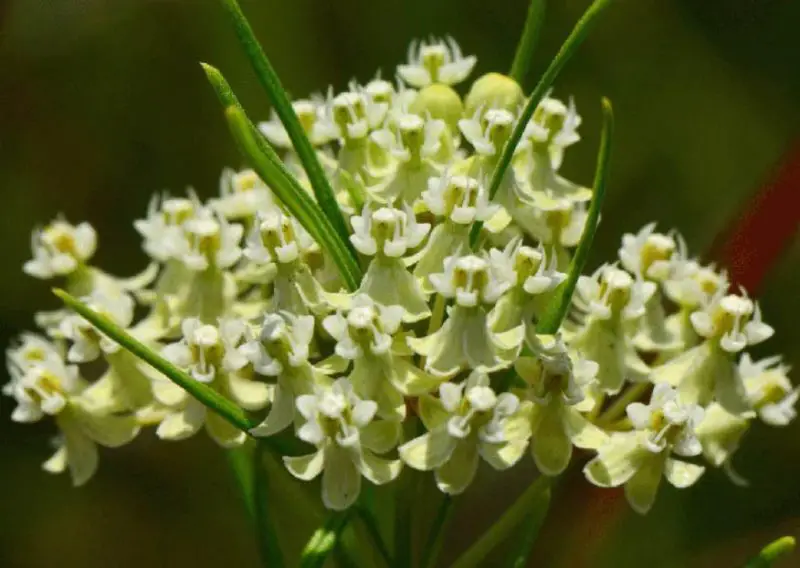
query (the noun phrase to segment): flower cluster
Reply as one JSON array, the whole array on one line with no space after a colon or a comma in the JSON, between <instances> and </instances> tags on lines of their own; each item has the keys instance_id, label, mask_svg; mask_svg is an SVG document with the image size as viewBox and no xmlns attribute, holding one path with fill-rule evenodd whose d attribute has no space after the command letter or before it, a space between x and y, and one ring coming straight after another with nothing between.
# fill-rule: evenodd
<instances>
[{"instance_id":1,"label":"flower cluster","mask_svg":"<svg viewBox=\"0 0 800 568\"><path fill-rule=\"evenodd\" d=\"M773 335L755 302L743 291L731 291L725 274L690 257L678 233L658 233L654 224L623 237L618 259L579 279L569 315L557 333L539 334L536 328L566 278L572 254L584 231L592 190L560 174L567 148L579 141L576 105L545 96L532 115L494 196L488 183L526 102L518 83L494 72L475 80L462 96L453 88L469 76L476 62L450 38L411 43L407 62L397 67L397 85L378 79L293 103L294 110L330 179L364 275L356 291L348 292L324 249L253 171L224 172L219 196L204 202L192 193L185 197L155 196L144 218L134 222L151 265L134 278L116 278L91 265L98 238L90 225L58 219L32 236L33 257L23 271L40 280L60 279L66 289L187 374L252 415L254 428L244 433L75 314L60 310L37 315L43 335L25 334L6 353L11 382L2 391L17 401L12 420L30 423L52 415L60 432L55 455L43 465L48 472L70 471L75 484L85 483L97 469L97 444L113 447L128 443L146 426L164 440L180 440L204 431L223 448L237 447L251 437L289 436L305 449L283 459L290 474L305 481L322 476L322 499L328 508L343 510L357 501L363 479L379 485L396 480L403 467L433 472L439 489L450 495L467 489L481 459L497 470L508 469L529 454L542 474L554 477L568 468L576 448L593 453L583 471L590 482L602 487L623 486L634 510L644 513L652 506L662 476L676 488L692 485L709 465L728 469L741 438L753 419L781 427L794 418L797 396L778 357L753 362L746 349ZM311 189L282 124L274 118L258 126L303 187ZM477 247L469 234L479 230Z\"/></svg>"}]
</instances>

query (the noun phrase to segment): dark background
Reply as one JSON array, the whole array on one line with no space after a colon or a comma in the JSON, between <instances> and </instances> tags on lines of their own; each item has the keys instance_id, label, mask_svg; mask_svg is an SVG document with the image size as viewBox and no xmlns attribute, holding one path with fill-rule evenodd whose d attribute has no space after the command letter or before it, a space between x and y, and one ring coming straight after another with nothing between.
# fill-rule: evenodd
<instances>
[{"instance_id":1,"label":"dark background","mask_svg":"<svg viewBox=\"0 0 800 568\"><path fill-rule=\"evenodd\" d=\"M695 252L725 257L739 279L757 287L765 317L778 331L762 353L782 351L795 366L800 360L798 241L800 88L799 3L788 0L618 0L556 83L556 96L574 95L583 118L583 142L568 153L564 171L574 180L590 184L599 134L599 98L612 98L618 120L607 208L598 235L595 262L614 254L622 233L657 219L663 229L678 227ZM57 306L46 285L22 275L21 263L29 257L29 230L63 212L70 221L90 220L101 236L96 262L117 274L132 274L146 262L131 220L143 216L151 192L193 186L202 197L216 193L220 169L241 163L197 61L207 61L221 68L253 116L265 118L269 107L217 3L209 0L8 0L0 5L0 244L0 342L31 326L33 311ZM69 567L256 566L255 547L222 454L203 438L177 444L157 443L148 434L122 450L103 452L99 474L85 488L71 489L67 476L50 477L38 467L48 455L52 425L16 426L7 419L13 404L4 398L0 412L0 566L12 568ZM687 492L664 488L652 513L643 519L629 512L613 492L593 492L582 483L567 484L538 559L546 566L736 566L763 543L784 533L797 535L800 524L800 426L778 430L755 425L736 459L738 470L753 483L749 489L735 488L716 470ZM243 0L242 4L287 88L297 97L331 84L341 90L352 76L365 83L381 67L386 77L403 58L410 38L449 33L479 59L477 73L508 69L525 15L525 1ZM549 1L546 28L529 81L540 73L589 0ZM487 522L474 512L513 496L484 479L462 506L447 547L458 549ZM737 235L746 246L733 256L724 244L745 213L759 213L760 223ZM780 194L778 208L765 212L762 196ZM524 468L507 476L521 487L528 473ZM307 528L287 526L300 542Z\"/></svg>"}]
</instances>

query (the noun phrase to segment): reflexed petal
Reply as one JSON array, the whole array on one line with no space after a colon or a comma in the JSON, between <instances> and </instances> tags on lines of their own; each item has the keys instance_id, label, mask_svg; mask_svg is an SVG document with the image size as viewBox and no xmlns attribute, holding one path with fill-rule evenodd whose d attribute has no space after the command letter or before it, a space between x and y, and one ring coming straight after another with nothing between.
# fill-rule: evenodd
<instances>
[{"instance_id":1,"label":"reflexed petal","mask_svg":"<svg viewBox=\"0 0 800 568\"><path fill-rule=\"evenodd\" d=\"M193 404L194 400L190 400L185 409L173 412L167 415L158 427L156 432L157 436L163 439L174 440L181 440L189 437L197 433L204 423L206 412L205 407L198 403Z\"/></svg>"},{"instance_id":2,"label":"reflexed petal","mask_svg":"<svg viewBox=\"0 0 800 568\"><path fill-rule=\"evenodd\" d=\"M270 399L270 386L261 382L247 379L231 374L229 377L229 389L231 397L245 410L258 410L264 407Z\"/></svg>"},{"instance_id":3,"label":"reflexed petal","mask_svg":"<svg viewBox=\"0 0 800 568\"><path fill-rule=\"evenodd\" d=\"M678 488L686 488L694 484L704 472L705 468L701 466L673 459L667 459L665 466L664 473L669 483Z\"/></svg>"},{"instance_id":4,"label":"reflexed petal","mask_svg":"<svg viewBox=\"0 0 800 568\"><path fill-rule=\"evenodd\" d=\"M125 445L135 438L140 429L133 415L100 415L89 412L75 404L74 409L76 418L85 434L101 445L113 448Z\"/></svg>"},{"instance_id":5,"label":"reflexed petal","mask_svg":"<svg viewBox=\"0 0 800 568\"><path fill-rule=\"evenodd\" d=\"M644 460L641 466L634 476L625 484L625 494L628 501L632 508L639 514L646 514L651 508L656 496L664 470L665 464L665 455L658 454L654 455L651 454L648 458Z\"/></svg>"},{"instance_id":6,"label":"reflexed petal","mask_svg":"<svg viewBox=\"0 0 800 568\"><path fill-rule=\"evenodd\" d=\"M528 444L528 440L497 444L482 442L479 445L479 450L481 457L495 469L501 471L515 465L524 454Z\"/></svg>"},{"instance_id":7,"label":"reflexed petal","mask_svg":"<svg viewBox=\"0 0 800 568\"><path fill-rule=\"evenodd\" d=\"M65 471L68 465L68 459L66 446L61 445L49 459L42 464L42 468L49 473L57 474Z\"/></svg>"},{"instance_id":8,"label":"reflexed petal","mask_svg":"<svg viewBox=\"0 0 800 568\"><path fill-rule=\"evenodd\" d=\"M74 486L80 486L86 483L96 472L98 464L98 452L95 442L83 433L78 423L72 418L58 420L58 422L64 436L64 446L66 453L66 460Z\"/></svg>"},{"instance_id":9,"label":"reflexed petal","mask_svg":"<svg viewBox=\"0 0 800 568\"><path fill-rule=\"evenodd\" d=\"M380 454L385 453L389 451L396 446L400 438L401 430L401 425L399 422L386 420L372 422L360 430L361 443L363 447Z\"/></svg>"},{"instance_id":10,"label":"reflexed petal","mask_svg":"<svg viewBox=\"0 0 800 568\"><path fill-rule=\"evenodd\" d=\"M448 435L446 428L440 428L416 438L400 446L398 450L401 458L406 464L415 469L426 471L439 467L451 457L456 445L456 440Z\"/></svg>"},{"instance_id":11,"label":"reflexed petal","mask_svg":"<svg viewBox=\"0 0 800 568\"><path fill-rule=\"evenodd\" d=\"M399 460L387 460L376 456L368 450L362 452L361 459L358 468L361 474L375 485L381 485L390 482L397 478L402 468L402 462Z\"/></svg>"},{"instance_id":12,"label":"reflexed petal","mask_svg":"<svg viewBox=\"0 0 800 568\"><path fill-rule=\"evenodd\" d=\"M572 453L572 443L567 433L562 414L565 408L560 405L549 405L551 406L538 408L539 413L536 426L532 436L531 445L533 457L538 469L545 475L557 475L565 470L570 460Z\"/></svg>"},{"instance_id":13,"label":"reflexed petal","mask_svg":"<svg viewBox=\"0 0 800 568\"><path fill-rule=\"evenodd\" d=\"M600 449L598 455L587 464L583 470L588 480L595 485L602 487L616 487L625 483L635 475L648 451L639 446L637 434L633 433L617 433L611 436L610 441Z\"/></svg>"},{"instance_id":14,"label":"reflexed petal","mask_svg":"<svg viewBox=\"0 0 800 568\"><path fill-rule=\"evenodd\" d=\"M461 494L473 480L477 470L479 453L477 444L475 440L465 440L458 443L449 459L440 467L436 469L435 474L437 485L441 491L450 495Z\"/></svg>"},{"instance_id":15,"label":"reflexed petal","mask_svg":"<svg viewBox=\"0 0 800 568\"><path fill-rule=\"evenodd\" d=\"M322 485L322 498L326 507L335 510L345 510L356 501L361 488L361 475L353 461L349 452L332 446L325 449L324 465Z\"/></svg>"},{"instance_id":16,"label":"reflexed petal","mask_svg":"<svg viewBox=\"0 0 800 568\"><path fill-rule=\"evenodd\" d=\"M249 431L254 436L263 437L272 435L283 430L291 423L294 416L294 409L293 398L290 393L286 392L280 385L276 385L274 392L274 398L273 403L268 414L263 422ZM298 397L298 408L300 399L305 397Z\"/></svg>"},{"instance_id":17,"label":"reflexed petal","mask_svg":"<svg viewBox=\"0 0 800 568\"><path fill-rule=\"evenodd\" d=\"M160 402L165 405L175 407L180 406L189 396L187 392L176 384L166 379L156 379L152 384L154 397Z\"/></svg>"},{"instance_id":18,"label":"reflexed petal","mask_svg":"<svg viewBox=\"0 0 800 568\"><path fill-rule=\"evenodd\" d=\"M443 377L436 377L410 364L406 361L398 358L393 362L397 369L397 386L408 396L417 396L434 391L443 381Z\"/></svg>"},{"instance_id":19,"label":"reflexed petal","mask_svg":"<svg viewBox=\"0 0 800 568\"><path fill-rule=\"evenodd\" d=\"M217 413L212 411L207 413L205 424L207 431L214 441L224 448L238 447L244 443L246 439L246 434L234 426Z\"/></svg>"},{"instance_id":20,"label":"reflexed petal","mask_svg":"<svg viewBox=\"0 0 800 568\"><path fill-rule=\"evenodd\" d=\"M575 446L582 449L598 449L608 443L610 439L609 435L604 431L593 424L573 408L568 408L565 415L567 432Z\"/></svg>"},{"instance_id":21,"label":"reflexed petal","mask_svg":"<svg viewBox=\"0 0 800 568\"><path fill-rule=\"evenodd\" d=\"M432 431L445 424L449 417L449 414L439 399L429 395L421 395L418 400L418 414L424 425L428 431ZM460 400L460 388L459 391L459 396L458 400Z\"/></svg>"},{"instance_id":22,"label":"reflexed petal","mask_svg":"<svg viewBox=\"0 0 800 568\"><path fill-rule=\"evenodd\" d=\"M294 477L303 481L309 481L317 477L322 471L324 464L324 450L320 450L315 453L303 456L284 456L283 459L285 465L289 471Z\"/></svg>"}]
</instances>

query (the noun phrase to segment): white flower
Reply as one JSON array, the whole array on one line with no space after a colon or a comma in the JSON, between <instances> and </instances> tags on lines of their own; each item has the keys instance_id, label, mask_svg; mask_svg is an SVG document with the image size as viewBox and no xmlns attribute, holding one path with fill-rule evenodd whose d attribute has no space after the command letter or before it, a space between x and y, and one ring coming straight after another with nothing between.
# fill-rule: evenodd
<instances>
[{"instance_id":1,"label":"white flower","mask_svg":"<svg viewBox=\"0 0 800 568\"><path fill-rule=\"evenodd\" d=\"M633 279L629 274L611 265L603 265L594 272L591 277L583 276L578 279L576 304L587 311L591 316L601 319L610 319L616 311L625 319L634 319L644 314L644 304L655 291L655 285L651 283Z\"/></svg>"},{"instance_id":2,"label":"white flower","mask_svg":"<svg viewBox=\"0 0 800 568\"><path fill-rule=\"evenodd\" d=\"M444 218L453 223L459 225L469 226L476 221L487 221L498 213L500 206L489 203L488 194L484 186L477 179L464 175L449 175L446 171L442 176L429 178L427 182L427 190L422 193L421 197L431 213Z\"/></svg>"},{"instance_id":3,"label":"white flower","mask_svg":"<svg viewBox=\"0 0 800 568\"><path fill-rule=\"evenodd\" d=\"M502 271L502 265L497 262L496 258L472 255L462 256L453 255L447 258L444 264L444 272L430 275L430 281L437 292L446 298L455 300L456 305L469 308L484 304L493 304L511 287L512 283L507 272Z\"/></svg>"},{"instance_id":4,"label":"white flower","mask_svg":"<svg viewBox=\"0 0 800 568\"><path fill-rule=\"evenodd\" d=\"M215 215L207 210L201 210L197 216L187 221L184 226L184 231L188 246L188 250L182 255L181 259L188 268L194 271L202 272L212 267L223 270L232 267L239 259L242 253L239 245L243 232L243 226L236 224L230 224L223 218Z\"/></svg>"},{"instance_id":5,"label":"white flower","mask_svg":"<svg viewBox=\"0 0 800 568\"><path fill-rule=\"evenodd\" d=\"M220 181L220 197L210 200L210 207L227 219L251 219L256 213L276 206L269 188L258 176L253 170L243 170L239 172L229 169L224 169Z\"/></svg>"},{"instance_id":6,"label":"white flower","mask_svg":"<svg viewBox=\"0 0 800 568\"><path fill-rule=\"evenodd\" d=\"M441 491L451 495L462 493L472 481L476 473L480 456L496 470L504 470L514 465L523 455L530 437L529 420L530 403L521 403L516 396L510 393L496 394L489 385L489 379L485 374L476 372L471 374L467 380L460 384L444 383L439 388L439 399L428 396L421 396L419 414L428 432L399 447L400 458L412 468L424 471L434 470L437 484Z\"/></svg>"},{"instance_id":7,"label":"white flower","mask_svg":"<svg viewBox=\"0 0 800 568\"><path fill-rule=\"evenodd\" d=\"M410 250L419 246L424 239L430 229L430 224L417 222L413 211L408 204L402 209L382 207L372 211L368 205L364 205L361 216L350 217L353 228L353 235L349 238L357 250L363 254L371 256L376 255L382 255L392 258L402 257Z\"/></svg>"},{"instance_id":8,"label":"white flower","mask_svg":"<svg viewBox=\"0 0 800 568\"><path fill-rule=\"evenodd\" d=\"M434 83L442 83L448 85L452 85L462 82L471 72L477 60L475 56L464 57L458 45L453 38L448 36L445 40L432 38L429 42L424 41L418 42L414 41L409 45L407 57L407 64L397 66L397 73L405 82L414 87L421 88Z\"/></svg>"},{"instance_id":9,"label":"white flower","mask_svg":"<svg viewBox=\"0 0 800 568\"><path fill-rule=\"evenodd\" d=\"M98 460L97 443L109 447L118 447L131 441L139 433L139 428L132 416L110 414L98 411L86 402L81 396L88 384L80 377L76 366L68 365L60 358L48 357L36 363L31 363L23 373L13 380L13 387L5 391L15 398L18 405L14 410L11 417L15 422L34 422L46 415L53 416L61 432L56 453L44 463L43 468L50 473L59 473L69 468L74 486L82 485L92 477L97 468Z\"/></svg>"},{"instance_id":10,"label":"white flower","mask_svg":"<svg viewBox=\"0 0 800 568\"><path fill-rule=\"evenodd\" d=\"M478 109L470 119L461 119L458 124L462 133L479 155L490 156L499 155L514 126L516 119L515 115L506 110L489 108L488 110Z\"/></svg>"},{"instance_id":11,"label":"white flower","mask_svg":"<svg viewBox=\"0 0 800 568\"><path fill-rule=\"evenodd\" d=\"M74 363L83 363L95 360L102 353L114 353L120 349L119 344L103 335L90 323L78 314L70 314L61 321L60 330L65 338L70 339L73 343L67 354L67 359ZM98 290L84 300L90 308L106 317L116 324L123 328L128 328L133 320L135 303L129 295L123 292L112 294Z\"/></svg>"},{"instance_id":12,"label":"white flower","mask_svg":"<svg viewBox=\"0 0 800 568\"><path fill-rule=\"evenodd\" d=\"M403 113L397 115L393 118L392 129L385 127L371 133L371 138L381 147L392 155L397 160L404 163L420 160L422 158L431 158L439 151L441 144L440 139L446 127L444 121L430 118L426 120L415 114Z\"/></svg>"},{"instance_id":13,"label":"white flower","mask_svg":"<svg viewBox=\"0 0 800 568\"><path fill-rule=\"evenodd\" d=\"M293 263L313 247L314 242L302 226L293 218L286 215L276 206L257 213L254 225L247 238L244 254L247 258L256 263L265 264L274 262L284 264Z\"/></svg>"},{"instance_id":14,"label":"white flower","mask_svg":"<svg viewBox=\"0 0 800 568\"><path fill-rule=\"evenodd\" d=\"M703 306L701 310L696 311L691 314L691 322L696 332L704 338L718 340L721 348L730 353L737 353L749 346L757 344L771 337L774 332L773 328L762 322L760 307L752 302L743 291L743 295L723 295L719 293Z\"/></svg>"},{"instance_id":15,"label":"white flower","mask_svg":"<svg viewBox=\"0 0 800 568\"><path fill-rule=\"evenodd\" d=\"M183 226L188 220L192 219L202 206L194 194L190 194L190 198L169 198L156 195L151 199L149 204L147 218L134 221L134 227L144 239L143 246L146 253L155 260L162 262L179 258L186 253L188 246L184 233Z\"/></svg>"},{"instance_id":16,"label":"white flower","mask_svg":"<svg viewBox=\"0 0 800 568\"><path fill-rule=\"evenodd\" d=\"M284 463L292 475L307 482L322 473L322 498L326 507L335 510L344 510L354 504L360 492L362 475L378 486L396 479L401 470L401 462L397 460L388 460L378 457L375 453L385 453L395 446L400 431L391 423L384 424L374 420L378 405L373 401L360 399L354 392L348 380L343 378L338 380L329 388L320 389L314 394L300 396L297 400L297 409L306 421L298 431L298 437L304 441L315 446L318 451L309 455L297 457L284 457Z\"/></svg>"},{"instance_id":17,"label":"white flower","mask_svg":"<svg viewBox=\"0 0 800 568\"><path fill-rule=\"evenodd\" d=\"M583 119L578 115L573 98L568 99L570 104L566 105L561 101L546 95L537 107L523 134L523 140L543 143L547 143L562 149L567 147L581 140L577 130Z\"/></svg>"},{"instance_id":18,"label":"white flower","mask_svg":"<svg viewBox=\"0 0 800 568\"><path fill-rule=\"evenodd\" d=\"M644 227L635 235L627 233L623 236L619 256L623 267L632 273L657 282L661 282L671 277L675 269L675 261L681 261L677 251L676 240L671 236L654 232L656 223L650 223Z\"/></svg>"},{"instance_id":19,"label":"white flower","mask_svg":"<svg viewBox=\"0 0 800 568\"><path fill-rule=\"evenodd\" d=\"M748 353L744 353L738 365L738 369L743 381L747 398L760 417L764 422L773 426L785 426L795 419L797 414L796 407L800 390L793 386L787 375L791 368L782 363L779 356L770 357L754 362Z\"/></svg>"},{"instance_id":20,"label":"white flower","mask_svg":"<svg viewBox=\"0 0 800 568\"><path fill-rule=\"evenodd\" d=\"M374 101L360 89L354 91L344 92L331 99L326 105L326 120L332 122L338 130L338 136L345 141L365 140L371 132L379 127L385 118L388 108L388 103Z\"/></svg>"},{"instance_id":21,"label":"white flower","mask_svg":"<svg viewBox=\"0 0 800 568\"><path fill-rule=\"evenodd\" d=\"M594 402L583 393L594 381L599 367L596 363L570 354L560 337L539 335L532 347L535 357L522 357L516 361L515 368L520 377L528 386L524 391L525 397L533 403L530 415L530 425L532 437L531 446L533 457L538 469L546 475L557 475L565 470L571 458L573 445L585 449L597 449L608 441L608 436L580 413L592 410Z\"/></svg>"},{"instance_id":22,"label":"white flower","mask_svg":"<svg viewBox=\"0 0 800 568\"><path fill-rule=\"evenodd\" d=\"M614 487L625 485L626 498L636 512L644 515L652 506L663 475L676 488L684 488L694 484L705 471L704 467L672 458L672 454L689 457L699 455L703 449L695 434L695 427L701 422L704 413L701 407L683 402L672 388L666 385L656 385L649 404L633 403L628 406L628 416L635 430L631 432L617 432L612 434L608 442L599 448L598 455L585 466L584 473L589 481L601 487Z\"/></svg>"},{"instance_id":23,"label":"white flower","mask_svg":"<svg viewBox=\"0 0 800 568\"><path fill-rule=\"evenodd\" d=\"M337 131L335 125L330 121L330 117L325 111L324 105L320 105L317 101L301 99L293 102L292 107L306 135L314 146L321 146L326 144L337 137ZM269 120L258 124L259 129L269 141L279 148L289 149L293 146L288 134L274 109Z\"/></svg>"},{"instance_id":24,"label":"white flower","mask_svg":"<svg viewBox=\"0 0 800 568\"><path fill-rule=\"evenodd\" d=\"M37 229L32 233L31 244L33 259L26 262L23 267L24 272L29 275L41 279L49 279L59 276L67 276L73 273L82 266L93 256L97 245L97 236L95 230L86 222L74 225L58 218L42 230Z\"/></svg>"},{"instance_id":25,"label":"white flower","mask_svg":"<svg viewBox=\"0 0 800 568\"><path fill-rule=\"evenodd\" d=\"M182 324L183 340L164 347L162 354L175 365L189 373L194 380L206 384L227 398L231 398L242 407L249 410L258 410L267 403L269 395L267 385L249 380L238 374L249 362L242 344L247 339L247 325L240 320L230 319L220 321L218 326L203 324L197 318L187 318ZM171 440L181 440L196 434L204 425L209 435L222 447L235 447L245 442L246 435L214 412L208 412L203 404L169 380L162 379L153 383L154 397L168 409L157 430L157 436Z\"/></svg>"}]
</instances>

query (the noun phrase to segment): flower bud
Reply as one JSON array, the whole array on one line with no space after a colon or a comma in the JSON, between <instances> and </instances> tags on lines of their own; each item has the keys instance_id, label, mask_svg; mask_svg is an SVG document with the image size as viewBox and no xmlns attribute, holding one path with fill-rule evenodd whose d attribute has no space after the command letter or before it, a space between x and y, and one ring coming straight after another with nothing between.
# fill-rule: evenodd
<instances>
[{"instance_id":1,"label":"flower bud","mask_svg":"<svg viewBox=\"0 0 800 568\"><path fill-rule=\"evenodd\" d=\"M465 115L472 116L480 107L491 108L499 108L514 112L524 103L524 95L520 86L513 78L497 73L487 73L474 82L465 100Z\"/></svg>"}]
</instances>

